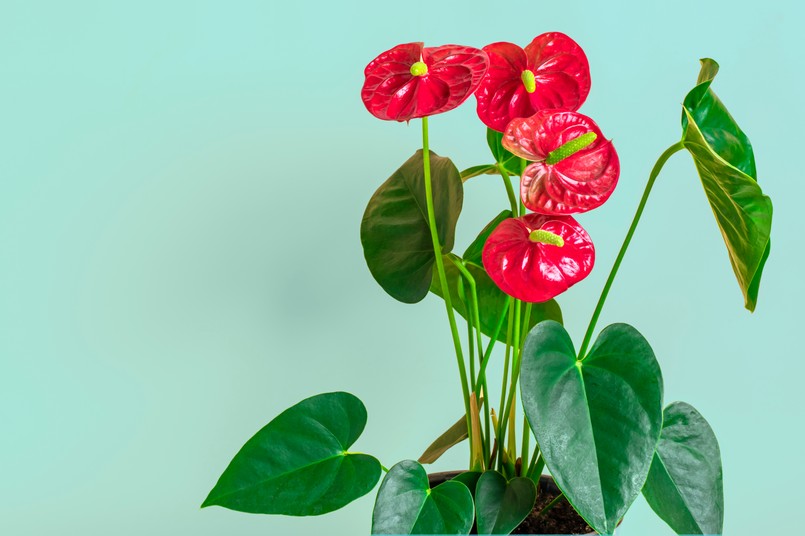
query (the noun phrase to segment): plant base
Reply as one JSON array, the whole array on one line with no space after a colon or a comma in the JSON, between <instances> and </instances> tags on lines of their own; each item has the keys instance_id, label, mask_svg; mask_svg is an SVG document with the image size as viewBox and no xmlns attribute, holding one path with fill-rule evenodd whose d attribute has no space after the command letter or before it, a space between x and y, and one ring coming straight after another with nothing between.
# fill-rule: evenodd
<instances>
[{"instance_id":1,"label":"plant base","mask_svg":"<svg viewBox=\"0 0 805 536\"><path fill-rule=\"evenodd\" d=\"M539 516L539 512L561 493L549 475L542 475L539 481L537 501L531 513L511 534L537 535L542 534L560 534L579 535L596 534L564 498L557 503L544 516ZM429 480L431 488L455 477L462 472L456 471L429 474ZM470 534L477 534L475 525Z\"/></svg>"}]
</instances>

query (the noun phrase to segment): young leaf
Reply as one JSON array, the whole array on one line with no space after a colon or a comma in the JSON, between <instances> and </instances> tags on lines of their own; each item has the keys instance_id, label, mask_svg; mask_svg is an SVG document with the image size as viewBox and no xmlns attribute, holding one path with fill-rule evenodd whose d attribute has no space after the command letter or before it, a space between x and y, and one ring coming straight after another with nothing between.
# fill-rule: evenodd
<instances>
[{"instance_id":1,"label":"young leaf","mask_svg":"<svg viewBox=\"0 0 805 536\"><path fill-rule=\"evenodd\" d=\"M487 143L497 163L503 166L506 171L509 175L514 175L518 177L522 174L525 167L526 161L513 154L502 146L502 141L503 133L487 127Z\"/></svg>"},{"instance_id":2,"label":"young leaf","mask_svg":"<svg viewBox=\"0 0 805 536\"><path fill-rule=\"evenodd\" d=\"M468 534L473 524L474 508L472 496L466 485L460 482L452 480L442 483L431 490L426 472L416 461L402 461L391 468L384 478L379 490L373 511L372 526L372 534Z\"/></svg>"},{"instance_id":3,"label":"young leaf","mask_svg":"<svg viewBox=\"0 0 805 536\"><path fill-rule=\"evenodd\" d=\"M216 505L241 512L303 516L324 514L338 509L371 491L379 480L381 468L378 460L371 456L346 452L363 431L366 421L366 410L361 401L349 393L333 392L314 396L302 401L283 412L248 440L230 463L201 507Z\"/></svg>"},{"instance_id":4,"label":"young leaf","mask_svg":"<svg viewBox=\"0 0 805 536\"><path fill-rule=\"evenodd\" d=\"M770 233L772 217L772 202L758 186L754 157L750 142L710 87L719 65L711 59L703 59L697 86L685 97L682 119L683 133L682 142L693 158L706 194L726 244L731 264L745 299L745 307L752 312L755 308L762 271L770 249Z\"/></svg>"},{"instance_id":5,"label":"young leaf","mask_svg":"<svg viewBox=\"0 0 805 536\"><path fill-rule=\"evenodd\" d=\"M480 175L485 174L497 174L497 169L496 165L477 165L479 166L474 166L461 171L460 175L463 183L465 182L470 178Z\"/></svg>"},{"instance_id":6,"label":"young leaf","mask_svg":"<svg viewBox=\"0 0 805 536\"><path fill-rule=\"evenodd\" d=\"M489 236L501 222L509 218L513 217L511 210L502 210L491 222L486 225L475 239L465 251L463 255L464 260L479 266L483 266L482 261L482 254L485 243Z\"/></svg>"},{"instance_id":7,"label":"young leaf","mask_svg":"<svg viewBox=\"0 0 805 536\"><path fill-rule=\"evenodd\" d=\"M643 492L644 497L655 512L678 534L722 534L724 506L721 455L716 437L706 420L691 406L682 402L675 402L666 407L661 435Z\"/></svg>"},{"instance_id":8,"label":"young leaf","mask_svg":"<svg viewBox=\"0 0 805 536\"><path fill-rule=\"evenodd\" d=\"M648 343L637 330L626 324L613 324L604 329L583 362L578 360L570 337L560 324L546 320L529 332L524 345L520 383L523 406L546 463L557 484L572 505L591 527L600 533L611 534L642 488L648 473L662 424L662 380L659 366Z\"/></svg>"},{"instance_id":9,"label":"young leaf","mask_svg":"<svg viewBox=\"0 0 805 536\"><path fill-rule=\"evenodd\" d=\"M394 298L405 303L416 303L426 296L431 283L435 258L428 220L423 165L423 154L420 149L380 186L370 200L364 214L361 226L361 238L365 259L372 275L385 291ZM454 245L455 227L463 204L463 189L458 170L450 160L430 152L431 176L436 227L443 254L449 253Z\"/></svg>"},{"instance_id":10,"label":"young leaf","mask_svg":"<svg viewBox=\"0 0 805 536\"><path fill-rule=\"evenodd\" d=\"M483 473L477 483L475 490L476 511L478 530L478 534L510 534L528 515L533 509L537 494L537 489L533 481L524 477L517 477L507 481L505 477L498 472L490 470Z\"/></svg>"}]
</instances>

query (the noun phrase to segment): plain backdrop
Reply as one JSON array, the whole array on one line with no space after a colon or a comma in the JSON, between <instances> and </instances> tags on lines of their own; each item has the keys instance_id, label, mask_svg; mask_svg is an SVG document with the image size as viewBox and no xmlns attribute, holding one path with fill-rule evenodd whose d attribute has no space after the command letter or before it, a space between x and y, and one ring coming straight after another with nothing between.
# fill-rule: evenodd
<instances>
[{"instance_id":1,"label":"plain backdrop","mask_svg":"<svg viewBox=\"0 0 805 536\"><path fill-rule=\"evenodd\" d=\"M803 11L799 2L543 2L398 2L4 1L0 6L0 533L5 535L368 534L374 492L332 515L303 519L250 515L199 506L239 446L280 411L315 393L346 389L365 401L370 420L355 449L374 454L387 466L414 457L461 414L462 404L442 301L432 296L415 306L399 304L381 291L364 264L359 238L359 223L370 194L420 146L420 125L379 121L366 112L359 97L365 64L398 43L486 45L497 40L526 44L544 31L564 31L584 47L592 67L592 92L581 111L593 117L616 146L623 166L619 185L608 204L579 218L597 244L597 265L591 276L560 297L567 327L578 344L656 157L680 137L680 103L695 82L701 57L712 57L722 65L713 87L753 142L761 186L774 202L773 244L754 315L746 311L723 244L689 156L680 152L665 166L598 325L629 321L651 341L664 372L666 401L687 400L706 416L721 442L728 533L745 535L788 531L802 512L802 377L803 230ZM472 98L464 106L431 120L431 148L463 168L491 161ZM486 222L508 205L499 179L489 176L468 181L456 249L463 249ZM623 523L621 535L672 534L639 496ZM433 470L461 468L468 458L463 444L434 465Z\"/></svg>"}]
</instances>

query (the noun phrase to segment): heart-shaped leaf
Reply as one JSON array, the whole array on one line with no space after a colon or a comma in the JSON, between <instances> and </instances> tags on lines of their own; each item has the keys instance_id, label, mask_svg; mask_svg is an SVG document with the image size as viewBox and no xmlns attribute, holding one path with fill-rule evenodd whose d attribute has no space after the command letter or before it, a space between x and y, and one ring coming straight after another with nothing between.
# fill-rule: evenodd
<instances>
[{"instance_id":1,"label":"heart-shaped leaf","mask_svg":"<svg viewBox=\"0 0 805 536\"><path fill-rule=\"evenodd\" d=\"M520 384L524 409L547 465L557 484L574 507L590 526L600 533L611 534L619 521L639 493L646 479L662 425L662 380L659 366L648 343L636 329L626 324L613 324L604 329L583 361L577 360L572 341L562 325L546 320L530 331L524 344Z\"/></svg>"},{"instance_id":2,"label":"heart-shaped leaf","mask_svg":"<svg viewBox=\"0 0 805 536\"><path fill-rule=\"evenodd\" d=\"M475 496L478 534L509 534L527 517L534 507L537 493L536 487L533 481L524 477L517 477L507 482L506 478L498 472L489 470L483 473L477 482Z\"/></svg>"},{"instance_id":3,"label":"heart-shaped leaf","mask_svg":"<svg viewBox=\"0 0 805 536\"><path fill-rule=\"evenodd\" d=\"M391 468L383 480L378 493L373 512L372 527L372 534L468 534L473 524L474 508L471 493L465 484L451 480L443 483L431 489L424 468L415 461L402 461Z\"/></svg>"},{"instance_id":4,"label":"heart-shaped leaf","mask_svg":"<svg viewBox=\"0 0 805 536\"><path fill-rule=\"evenodd\" d=\"M374 193L366 208L361 225L361 239L367 264L374 278L389 295L405 303L416 303L427 295L431 282L435 258L428 220L423 165L423 153L420 149L407 161ZM432 190L437 231L443 254L449 253L454 245L455 227L463 204L463 188L459 172L450 159L441 157L431 151L430 160Z\"/></svg>"},{"instance_id":5,"label":"heart-shaped leaf","mask_svg":"<svg viewBox=\"0 0 805 536\"><path fill-rule=\"evenodd\" d=\"M762 271L770 249L770 233L772 217L772 203L758 185L753 152L750 142L710 87L719 65L711 59L703 59L697 85L685 98L682 119L683 130L682 143L693 157L706 194L727 247L730 261L745 299L745 307L752 312L755 308Z\"/></svg>"},{"instance_id":6,"label":"heart-shaped leaf","mask_svg":"<svg viewBox=\"0 0 805 536\"><path fill-rule=\"evenodd\" d=\"M201 507L216 505L242 512L302 516L324 514L338 509L372 490L380 477L380 464L374 457L346 452L364 430L367 415L363 403L353 395L343 392L334 392L314 396L304 400L283 412L248 440L230 463Z\"/></svg>"},{"instance_id":7,"label":"heart-shaped leaf","mask_svg":"<svg viewBox=\"0 0 805 536\"><path fill-rule=\"evenodd\" d=\"M722 534L724 506L721 455L716 437L706 420L691 406L682 402L675 402L666 407L661 435L643 492L644 497L655 512L678 534Z\"/></svg>"}]
</instances>

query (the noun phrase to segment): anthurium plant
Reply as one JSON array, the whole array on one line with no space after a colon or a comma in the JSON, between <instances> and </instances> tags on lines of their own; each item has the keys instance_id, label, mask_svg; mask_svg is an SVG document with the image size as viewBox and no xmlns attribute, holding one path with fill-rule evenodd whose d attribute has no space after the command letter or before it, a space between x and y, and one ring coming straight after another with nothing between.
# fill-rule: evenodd
<instances>
[{"instance_id":1,"label":"anthurium plant","mask_svg":"<svg viewBox=\"0 0 805 536\"><path fill-rule=\"evenodd\" d=\"M303 516L333 512L378 487L371 523L373 534L509 534L534 510L540 475L549 472L563 497L593 530L611 535L640 492L657 514L679 534L721 534L723 522L722 470L718 440L704 417L687 402L664 403L661 367L648 340L628 322L610 325L597 332L597 321L663 164L676 152L687 152L693 159L748 311L755 310L762 270L770 251L771 201L759 188L751 143L711 88L719 65L704 58L696 84L685 97L681 112L681 135L658 158L582 340L576 345L564 327L556 298L590 273L596 261L593 241L573 215L597 209L609 199L619 181L620 165L616 149L593 119L579 112L591 88L589 63L581 47L568 36L555 32L539 35L524 48L504 41L479 48L454 45L426 47L421 43L402 44L382 53L367 65L361 97L369 113L382 120L405 122L421 119L422 145L371 196L359 229L365 260L373 277L390 296L404 303L417 303L430 294L444 301L465 413L415 461L406 459L387 469L376 457L351 450L366 426L367 410L358 398L343 391L314 395L287 409L249 439L232 460L204 502L243 512ZM460 171L451 160L430 150L428 118L457 108L474 95L491 153L479 159L483 163ZM463 204L463 189L498 174L509 201L460 256L454 251L455 231ZM447 450L466 441L469 461L461 474L432 488L425 467ZM502 361L503 377L494 382L486 375L489 362Z\"/></svg>"}]
</instances>

